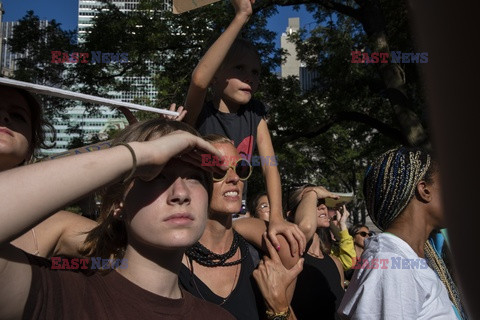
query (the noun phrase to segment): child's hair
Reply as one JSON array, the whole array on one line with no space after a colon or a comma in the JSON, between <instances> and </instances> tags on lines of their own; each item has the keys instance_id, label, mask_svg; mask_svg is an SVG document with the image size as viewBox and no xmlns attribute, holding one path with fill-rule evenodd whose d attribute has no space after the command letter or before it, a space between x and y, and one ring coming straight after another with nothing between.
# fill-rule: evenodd
<instances>
[{"instance_id":1,"label":"child's hair","mask_svg":"<svg viewBox=\"0 0 480 320\"><path fill-rule=\"evenodd\" d=\"M106 188L103 193L100 215L97 221L100 224L89 232L83 246L80 251L81 255L92 257L100 257L104 259L122 259L127 243L127 235L124 221L115 218L113 214L118 205L123 199L127 190L131 185L132 181L118 182ZM176 130L182 130L200 136L198 132L186 123L161 118L157 118L136 123L125 128L113 141L112 146L117 146L120 142L145 141L164 136ZM210 200L213 188L212 174L199 168L198 170L202 171L209 199Z\"/></svg>"},{"instance_id":2,"label":"child's hair","mask_svg":"<svg viewBox=\"0 0 480 320\"><path fill-rule=\"evenodd\" d=\"M254 53L258 60L258 61L260 65L261 59L261 58L255 46L249 41L245 39L241 38L236 38L230 48L224 60L222 65L224 65L230 62L235 60L237 57L246 55L248 53Z\"/></svg>"},{"instance_id":3,"label":"child's hair","mask_svg":"<svg viewBox=\"0 0 480 320\"><path fill-rule=\"evenodd\" d=\"M47 129L52 135L51 141L55 141L56 137L56 133L54 127L49 121L44 118L43 114L43 110L41 105L35 96L23 89L7 86L0 84L0 88L10 89L15 91L26 100L28 106L31 113L31 128L32 134L31 141L29 145L29 152L33 155L36 150L42 148L46 149L50 148L55 144L47 144L46 137Z\"/></svg>"}]
</instances>

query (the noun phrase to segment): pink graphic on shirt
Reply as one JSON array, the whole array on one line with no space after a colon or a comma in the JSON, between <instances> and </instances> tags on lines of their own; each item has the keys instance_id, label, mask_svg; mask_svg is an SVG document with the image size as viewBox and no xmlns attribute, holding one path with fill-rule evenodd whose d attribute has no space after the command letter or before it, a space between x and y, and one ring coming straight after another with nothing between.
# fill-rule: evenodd
<instances>
[{"instance_id":1,"label":"pink graphic on shirt","mask_svg":"<svg viewBox=\"0 0 480 320\"><path fill-rule=\"evenodd\" d=\"M250 161L253 152L253 148L254 138L251 134L250 136L245 137L242 142L239 143L237 147L237 150L242 157L246 157L246 159Z\"/></svg>"}]
</instances>

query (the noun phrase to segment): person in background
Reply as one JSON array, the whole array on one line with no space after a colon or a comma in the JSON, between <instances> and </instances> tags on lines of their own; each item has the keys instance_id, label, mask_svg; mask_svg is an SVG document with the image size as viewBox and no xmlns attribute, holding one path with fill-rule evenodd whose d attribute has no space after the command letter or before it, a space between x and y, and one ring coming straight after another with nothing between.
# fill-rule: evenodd
<instances>
[{"instance_id":1,"label":"person in background","mask_svg":"<svg viewBox=\"0 0 480 320\"><path fill-rule=\"evenodd\" d=\"M267 193L264 191L259 193L253 197L251 202L250 203L249 207L252 213L252 216L261 219L265 221L269 221L270 215L270 207Z\"/></svg>"},{"instance_id":2,"label":"person in background","mask_svg":"<svg viewBox=\"0 0 480 320\"><path fill-rule=\"evenodd\" d=\"M336 319L336 311L343 296L344 273L342 265L339 259L331 253L331 246L330 221L325 203L325 198L339 197L324 188L307 184L293 190L290 195L286 206L288 218L297 224L304 233L307 240L307 250L304 259L303 271L298 275L296 285L291 304L292 308L299 319Z\"/></svg>"},{"instance_id":3,"label":"person in background","mask_svg":"<svg viewBox=\"0 0 480 320\"><path fill-rule=\"evenodd\" d=\"M345 205L333 208L328 208L328 215L330 219L330 231L332 239L331 246L332 253L341 261L344 271L350 270L356 257L355 250L352 236L348 233L347 221L350 214Z\"/></svg>"},{"instance_id":4,"label":"person in background","mask_svg":"<svg viewBox=\"0 0 480 320\"><path fill-rule=\"evenodd\" d=\"M343 319L467 319L459 291L441 257L436 253L428 239L432 231L445 227L445 218L442 205L440 173L438 165L430 153L419 148L399 147L388 151L376 159L367 170L364 180L363 191L369 216L382 233L365 241L365 249L362 255L362 266L354 273L338 311Z\"/></svg>"},{"instance_id":5,"label":"person in background","mask_svg":"<svg viewBox=\"0 0 480 320\"><path fill-rule=\"evenodd\" d=\"M353 238L354 242L356 256L356 260L352 264L352 268L345 271L345 279L347 286L353 275L357 262L361 265L361 256L364 250L364 244L365 240L374 235L372 231L371 233L367 226L363 224L357 224L352 226L348 229L349 233Z\"/></svg>"},{"instance_id":6,"label":"person in background","mask_svg":"<svg viewBox=\"0 0 480 320\"><path fill-rule=\"evenodd\" d=\"M50 148L44 133L48 130L55 133L51 124L43 118L43 111L41 105L34 96L25 90L5 85L0 85L0 172L25 165L34 162L35 152L40 148ZM78 256L78 250L82 245L86 233L96 225L95 221L65 210L61 210L28 229L11 241L13 245L31 254L43 257L49 257L57 255Z\"/></svg>"}]
</instances>

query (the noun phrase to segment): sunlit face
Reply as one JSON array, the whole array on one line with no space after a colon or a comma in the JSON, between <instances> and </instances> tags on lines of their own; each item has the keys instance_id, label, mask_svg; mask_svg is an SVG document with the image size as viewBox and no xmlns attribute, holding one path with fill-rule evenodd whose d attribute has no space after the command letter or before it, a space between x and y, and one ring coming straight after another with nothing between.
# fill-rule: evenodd
<instances>
[{"instance_id":1,"label":"sunlit face","mask_svg":"<svg viewBox=\"0 0 480 320\"><path fill-rule=\"evenodd\" d=\"M267 195L263 195L258 199L258 203L255 209L256 217L266 221L269 221L270 209L268 197Z\"/></svg>"},{"instance_id":2,"label":"sunlit face","mask_svg":"<svg viewBox=\"0 0 480 320\"><path fill-rule=\"evenodd\" d=\"M237 213L241 210L242 190L243 192L244 183L240 179L233 168L229 168L224 179L220 181L215 181L213 184L213 192L210 204L210 210L212 213L231 214ZM235 147L229 143L215 143L213 144L230 163L224 163L227 165L234 167L237 160L241 158Z\"/></svg>"},{"instance_id":3,"label":"sunlit face","mask_svg":"<svg viewBox=\"0 0 480 320\"><path fill-rule=\"evenodd\" d=\"M215 76L215 80L213 86L215 94L219 96L228 104L245 105L251 100L253 94L257 91L260 78L260 62L257 55L253 52L249 51L245 51L243 54L225 63L220 69Z\"/></svg>"},{"instance_id":4,"label":"sunlit face","mask_svg":"<svg viewBox=\"0 0 480 320\"><path fill-rule=\"evenodd\" d=\"M142 243L147 246L172 249L173 248L185 248L194 244L202 235L206 225L208 206L208 196L206 185L205 176L199 168L179 160L171 160L154 180L147 182L136 179L132 188L127 194L123 210L125 218L129 240L133 237L136 243Z\"/></svg>"},{"instance_id":5,"label":"sunlit face","mask_svg":"<svg viewBox=\"0 0 480 320\"><path fill-rule=\"evenodd\" d=\"M364 243L365 239L370 237L369 234L369 229L366 227L361 227L356 233L353 238L354 240L355 245L356 245L361 248L364 248ZM365 234L365 236L362 235Z\"/></svg>"},{"instance_id":6,"label":"sunlit face","mask_svg":"<svg viewBox=\"0 0 480 320\"><path fill-rule=\"evenodd\" d=\"M326 228L330 226L330 219L328 214L328 210L327 206L323 203L322 203L316 207L317 213L317 228Z\"/></svg>"},{"instance_id":7,"label":"sunlit face","mask_svg":"<svg viewBox=\"0 0 480 320\"><path fill-rule=\"evenodd\" d=\"M32 138L31 117L31 112L26 100L15 90L0 86L0 169L3 170L9 169L19 165L30 156L30 143Z\"/></svg>"}]
</instances>

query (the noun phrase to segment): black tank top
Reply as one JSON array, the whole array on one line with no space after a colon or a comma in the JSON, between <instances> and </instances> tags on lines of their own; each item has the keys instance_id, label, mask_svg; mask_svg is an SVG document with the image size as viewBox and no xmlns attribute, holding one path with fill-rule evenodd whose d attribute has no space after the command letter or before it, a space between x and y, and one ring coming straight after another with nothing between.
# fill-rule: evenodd
<instances>
[{"instance_id":1,"label":"black tank top","mask_svg":"<svg viewBox=\"0 0 480 320\"><path fill-rule=\"evenodd\" d=\"M338 268L332 258L328 255L324 255L323 259L316 258L308 254L304 255L304 263L303 270L298 276L295 290L291 305L298 320L315 319L338 319L336 312L343 297L344 291L340 284L341 280Z\"/></svg>"},{"instance_id":2,"label":"black tank top","mask_svg":"<svg viewBox=\"0 0 480 320\"><path fill-rule=\"evenodd\" d=\"M246 245L240 245L241 255L247 257L242 261L239 278L235 287L226 301L222 304L224 299L214 293L194 274L183 264L180 271L179 276L180 283L185 290L197 297L219 305L228 311L239 320L259 320L259 314L264 314L264 306L261 294L252 275L254 268L253 260L247 248L248 244L241 240ZM223 267L216 267L220 269Z\"/></svg>"}]
</instances>

